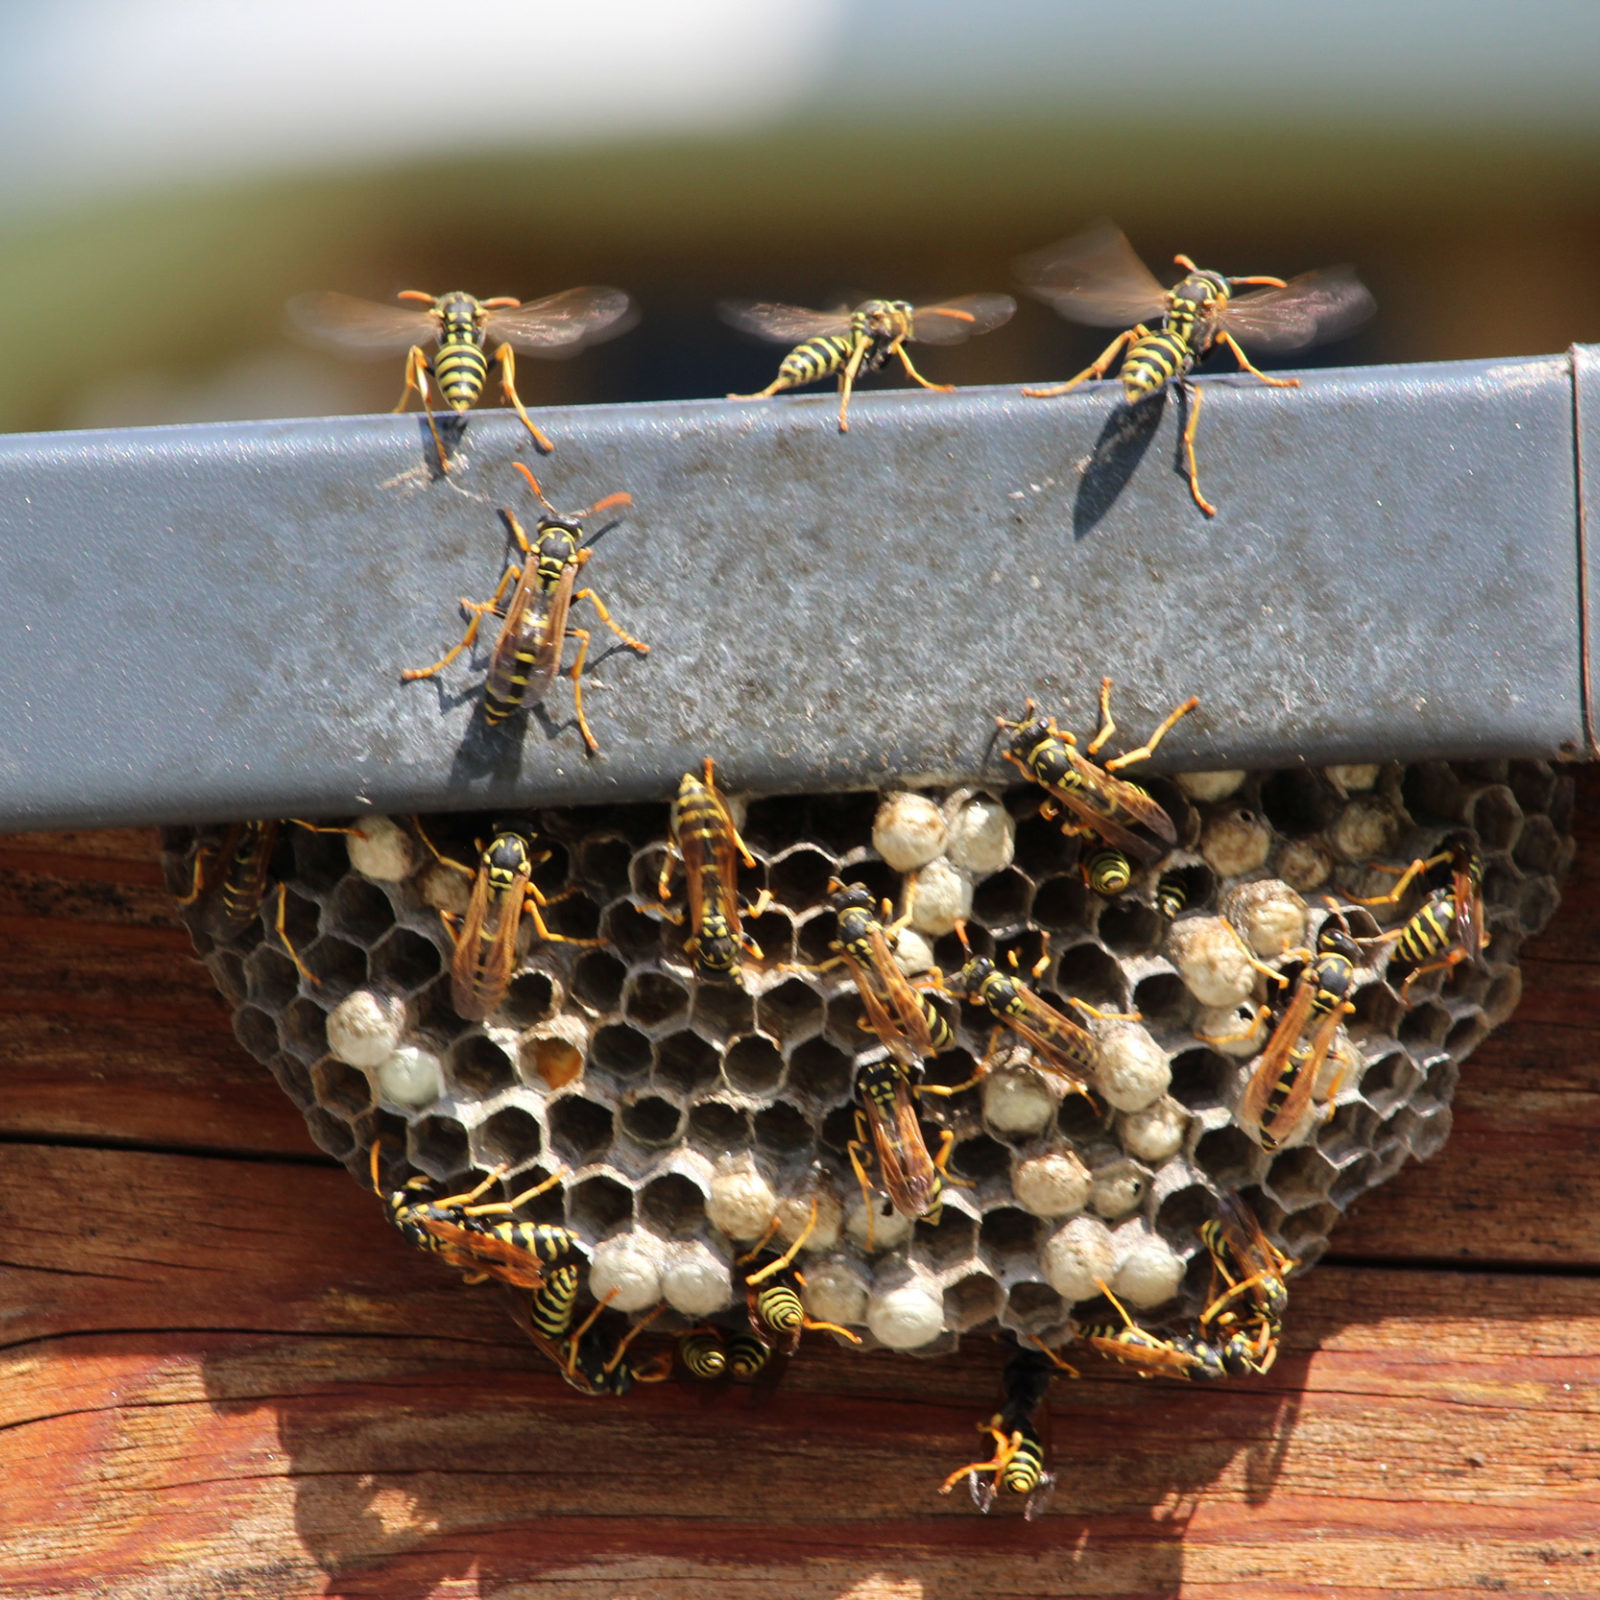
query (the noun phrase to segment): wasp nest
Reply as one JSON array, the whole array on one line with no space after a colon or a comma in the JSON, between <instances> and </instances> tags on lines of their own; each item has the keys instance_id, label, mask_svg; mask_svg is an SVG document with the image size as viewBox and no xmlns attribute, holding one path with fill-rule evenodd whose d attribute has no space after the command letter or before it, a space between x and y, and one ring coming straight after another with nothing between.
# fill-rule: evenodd
<instances>
[{"instance_id":1,"label":"wasp nest","mask_svg":"<svg viewBox=\"0 0 1600 1600\"><path fill-rule=\"evenodd\" d=\"M508 1196L563 1168L567 1176L528 1212L574 1229L615 1308L644 1310L662 1296L687 1324L724 1312L742 1319L733 1260L774 1221L793 1239L820 1202L803 1260L808 1310L882 1344L933 1353L990 1324L1058 1341L1103 1280L1148 1323L1196 1313L1210 1277L1198 1230L1221 1191L1247 1188L1265 1229L1309 1267L1350 1202L1445 1142L1461 1062L1518 1001L1520 942L1550 919L1569 852L1570 782L1539 762L1188 775L1150 785L1177 825L1179 848L1113 899L1086 888L1081 844L1039 813L1039 789L774 797L734 805L758 868L741 876L748 900L769 889L772 905L748 927L763 951L735 984L698 982L656 895L669 826L667 805L551 811L525 820L549 855L534 874L553 931L602 943L523 943L505 999L487 1022L464 1023L450 1007L451 940L439 912L464 910L470 879L436 860L410 822L365 818L360 837L281 829L271 867L285 888L284 931L317 983L305 980L276 935L277 894L237 940L214 942L190 915L202 955L234 1009L236 1035L300 1106L317 1141L366 1184L371 1141L452 1192L505 1163ZM1069 1092L1004 1034L985 1081L950 1098L920 1097L930 1148L952 1131L951 1186L937 1225L866 1205L847 1161L857 1067L882 1054L845 967L819 973L837 929L825 902L832 878L863 883L910 917L896 950L908 973L962 965L957 918L979 954L1020 950L1039 994L1138 1017L1092 1023L1106 1065L1100 1102ZM1320 1100L1270 1154L1233 1116L1266 1030L1251 1015L1267 984L1243 952L1267 963L1313 941L1333 894L1360 938L1400 925L1402 909L1351 907L1394 883L1371 864L1402 866L1463 826L1475 834L1484 868L1485 961L1419 979L1404 1004L1384 946L1358 969L1347 1026L1324 1068ZM995 1019L976 1005L944 999L957 1045L930 1063L928 1083L960 1084L989 1050ZM489 819L444 815L423 824L440 852L470 865ZM193 832L167 838L170 884L188 889ZM1183 910L1155 892L1160 875L1182 886Z\"/></svg>"}]
</instances>

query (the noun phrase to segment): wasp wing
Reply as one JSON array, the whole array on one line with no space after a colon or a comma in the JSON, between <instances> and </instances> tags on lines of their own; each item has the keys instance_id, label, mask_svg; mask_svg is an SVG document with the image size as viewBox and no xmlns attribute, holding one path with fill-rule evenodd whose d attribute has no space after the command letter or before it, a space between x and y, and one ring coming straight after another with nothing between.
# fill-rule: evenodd
<instances>
[{"instance_id":1,"label":"wasp wing","mask_svg":"<svg viewBox=\"0 0 1600 1600\"><path fill-rule=\"evenodd\" d=\"M778 343L796 344L817 336L841 334L849 330L852 313L847 307L831 311L817 311L785 304L736 301L722 301L718 307L719 317L741 331Z\"/></svg>"},{"instance_id":2,"label":"wasp wing","mask_svg":"<svg viewBox=\"0 0 1600 1600\"><path fill-rule=\"evenodd\" d=\"M556 357L574 354L587 345L618 336L633 326L638 318L634 303L624 291L608 287L583 287L570 289L512 307L491 309L483 326L488 337L543 356Z\"/></svg>"},{"instance_id":3,"label":"wasp wing","mask_svg":"<svg viewBox=\"0 0 1600 1600\"><path fill-rule=\"evenodd\" d=\"M1266 352L1292 351L1345 336L1376 312L1375 300L1350 267L1342 265L1297 276L1281 288L1268 288L1230 299L1219 320L1219 326L1248 346Z\"/></svg>"},{"instance_id":4,"label":"wasp wing","mask_svg":"<svg viewBox=\"0 0 1600 1600\"><path fill-rule=\"evenodd\" d=\"M438 321L432 310L415 305L388 305L330 291L298 295L286 303L286 314L292 330L309 343L375 357L432 341L438 332Z\"/></svg>"},{"instance_id":5,"label":"wasp wing","mask_svg":"<svg viewBox=\"0 0 1600 1600\"><path fill-rule=\"evenodd\" d=\"M972 294L926 306L919 306L914 309L912 339L918 342L936 344L954 344L1001 326L1014 314L1017 304L1011 296L999 294Z\"/></svg>"},{"instance_id":6,"label":"wasp wing","mask_svg":"<svg viewBox=\"0 0 1600 1600\"><path fill-rule=\"evenodd\" d=\"M854 979L870 1027L884 1046L901 1066L908 1069L918 1067L920 1059L895 1014L888 997L883 993L872 970L861 965L846 951L844 960Z\"/></svg>"},{"instance_id":7,"label":"wasp wing","mask_svg":"<svg viewBox=\"0 0 1600 1600\"><path fill-rule=\"evenodd\" d=\"M897 1077L895 1088L895 1115L891 1125L872 1098L866 1096L864 1103L878 1161L883 1188L897 1211L912 1218L922 1217L930 1206L938 1175L927 1149L904 1077Z\"/></svg>"},{"instance_id":8,"label":"wasp wing","mask_svg":"<svg viewBox=\"0 0 1600 1600\"><path fill-rule=\"evenodd\" d=\"M1293 1063L1293 1053L1311 1016L1317 987L1309 968L1298 979L1289 1002L1262 1052L1236 1112L1236 1120L1247 1129L1259 1128L1273 1090ZM1298 1078L1290 1091L1289 1101L1300 1100L1295 1113L1297 1119L1305 1101L1300 1095L1301 1083ZM1314 1071L1301 1074L1309 1083L1316 1076Z\"/></svg>"},{"instance_id":9,"label":"wasp wing","mask_svg":"<svg viewBox=\"0 0 1600 1600\"><path fill-rule=\"evenodd\" d=\"M1122 231L1104 219L1069 239L1019 258L1015 265L1016 275L1029 292L1069 319L1092 326L1127 328L1164 314L1170 294L1138 256Z\"/></svg>"}]
</instances>

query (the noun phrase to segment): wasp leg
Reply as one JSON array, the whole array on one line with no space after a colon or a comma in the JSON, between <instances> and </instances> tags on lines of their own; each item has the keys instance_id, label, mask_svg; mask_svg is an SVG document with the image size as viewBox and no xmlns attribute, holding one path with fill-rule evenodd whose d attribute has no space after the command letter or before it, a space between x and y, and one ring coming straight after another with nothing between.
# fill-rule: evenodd
<instances>
[{"instance_id":1,"label":"wasp leg","mask_svg":"<svg viewBox=\"0 0 1600 1600\"><path fill-rule=\"evenodd\" d=\"M493 358L499 366L502 391L533 438L537 447L546 454L553 452L554 446L547 436L535 425L527 413L516 391L514 353L509 345L502 343L497 349Z\"/></svg>"},{"instance_id":2,"label":"wasp leg","mask_svg":"<svg viewBox=\"0 0 1600 1600\"><path fill-rule=\"evenodd\" d=\"M1067 1373L1074 1378L1080 1378L1082 1373L1060 1356L1058 1352L1047 1346L1037 1336L1029 1334L1022 1336L1028 1343L1036 1348L1047 1357L1056 1368Z\"/></svg>"},{"instance_id":3,"label":"wasp leg","mask_svg":"<svg viewBox=\"0 0 1600 1600\"><path fill-rule=\"evenodd\" d=\"M439 1199L431 1203L441 1208L456 1208L470 1205L485 1193L502 1177L509 1166L509 1162L501 1162L471 1190L462 1194Z\"/></svg>"},{"instance_id":4,"label":"wasp leg","mask_svg":"<svg viewBox=\"0 0 1600 1600\"><path fill-rule=\"evenodd\" d=\"M649 654L650 646L629 634L614 622L607 608L592 589L586 588L575 592L571 603L576 604L579 600L588 599L602 622L609 628L624 645L640 654Z\"/></svg>"},{"instance_id":5,"label":"wasp leg","mask_svg":"<svg viewBox=\"0 0 1600 1600\"><path fill-rule=\"evenodd\" d=\"M1271 1013L1271 1008L1262 1004L1256 1010L1248 1028L1216 1036L1196 1029L1195 1037L1208 1044L1217 1044L1237 1042L1254 1037L1260 1029L1263 1022Z\"/></svg>"},{"instance_id":6,"label":"wasp leg","mask_svg":"<svg viewBox=\"0 0 1600 1600\"><path fill-rule=\"evenodd\" d=\"M748 394L729 393L724 397L731 400L751 400L770 397L793 386L795 381L785 374L780 366L779 374L763 390Z\"/></svg>"},{"instance_id":7,"label":"wasp leg","mask_svg":"<svg viewBox=\"0 0 1600 1600\"><path fill-rule=\"evenodd\" d=\"M666 1303L662 1300L645 1316L628 1329L619 1341L611 1357L605 1364L603 1370L608 1374L614 1372L621 1363L628 1347L638 1335L665 1310ZM634 1381L660 1381L654 1378L644 1379L636 1372Z\"/></svg>"},{"instance_id":8,"label":"wasp leg","mask_svg":"<svg viewBox=\"0 0 1600 1600\"><path fill-rule=\"evenodd\" d=\"M862 1193L867 1219L866 1249L869 1253L874 1249L875 1235L875 1222L874 1193L861 1159L861 1153L870 1151L870 1146L862 1136L866 1132L863 1114L858 1110L856 1114L856 1137L847 1143L847 1154L858 1181Z\"/></svg>"},{"instance_id":9,"label":"wasp leg","mask_svg":"<svg viewBox=\"0 0 1600 1600\"><path fill-rule=\"evenodd\" d=\"M864 338L858 338L850 357L839 377L840 406L839 415L839 432L848 432L847 411L855 380L861 365L870 347L871 341Z\"/></svg>"},{"instance_id":10,"label":"wasp leg","mask_svg":"<svg viewBox=\"0 0 1600 1600\"><path fill-rule=\"evenodd\" d=\"M948 1167L956 1137L953 1130L945 1129L942 1134L939 1153L933 1157L933 1164L945 1186L976 1188L976 1182L949 1175ZM931 1220L936 1216L938 1208L937 1201L934 1210L928 1214Z\"/></svg>"},{"instance_id":11,"label":"wasp leg","mask_svg":"<svg viewBox=\"0 0 1600 1600\"><path fill-rule=\"evenodd\" d=\"M1127 1013L1120 1013L1104 1010L1073 996L1068 1003L1094 1019L1102 1021L1142 1021L1142 1012Z\"/></svg>"},{"instance_id":12,"label":"wasp leg","mask_svg":"<svg viewBox=\"0 0 1600 1600\"><path fill-rule=\"evenodd\" d=\"M746 1277L747 1286L755 1284L789 1267L815 1228L818 1216L819 1204L817 1197L813 1196L807 1223L784 1253L767 1266ZM780 1222L775 1218L771 1226L752 1252L739 1258L739 1263L753 1259L777 1230Z\"/></svg>"},{"instance_id":13,"label":"wasp leg","mask_svg":"<svg viewBox=\"0 0 1600 1600\"><path fill-rule=\"evenodd\" d=\"M931 382L923 377L915 368L904 346L903 341L897 341L894 347L894 353L899 357L906 372L917 384L936 392L954 392L955 385Z\"/></svg>"},{"instance_id":14,"label":"wasp leg","mask_svg":"<svg viewBox=\"0 0 1600 1600\"><path fill-rule=\"evenodd\" d=\"M1405 979L1400 992L1401 1004L1409 1004L1408 996L1411 986L1418 978L1435 971L1451 971L1456 966L1470 957L1464 949L1456 948L1448 952L1445 958L1416 967Z\"/></svg>"},{"instance_id":15,"label":"wasp leg","mask_svg":"<svg viewBox=\"0 0 1600 1600\"><path fill-rule=\"evenodd\" d=\"M1217 335L1217 342L1225 346L1233 355L1243 370L1247 371L1263 383L1275 387L1297 387L1301 384L1299 378L1275 378L1262 372L1252 364L1233 336L1224 330Z\"/></svg>"},{"instance_id":16,"label":"wasp leg","mask_svg":"<svg viewBox=\"0 0 1600 1600\"><path fill-rule=\"evenodd\" d=\"M1416 858L1404 869L1391 868L1378 863L1372 863L1372 869L1396 877L1398 881L1388 895L1375 897L1351 897L1352 903L1364 906L1391 905L1399 903L1417 876L1448 859L1448 854L1426 859Z\"/></svg>"},{"instance_id":17,"label":"wasp leg","mask_svg":"<svg viewBox=\"0 0 1600 1600\"><path fill-rule=\"evenodd\" d=\"M408 350L404 386L400 400L392 411L397 414L405 411L411 392L417 394L425 413L438 455L441 471L448 473L449 466L443 442L437 428L427 393L427 378L432 375L432 368L423 350L416 345Z\"/></svg>"},{"instance_id":18,"label":"wasp leg","mask_svg":"<svg viewBox=\"0 0 1600 1600\"><path fill-rule=\"evenodd\" d=\"M1199 486L1194 441L1203 396L1199 386L1188 383L1180 383L1180 387L1188 403L1188 415L1182 434L1182 443L1185 454L1189 484L1194 501L1207 516L1216 516L1216 507L1205 498Z\"/></svg>"},{"instance_id":19,"label":"wasp leg","mask_svg":"<svg viewBox=\"0 0 1600 1600\"><path fill-rule=\"evenodd\" d=\"M275 929L292 962L303 978L313 986L320 987L322 981L312 973L296 951L286 931L286 908L287 886L280 883L278 908L274 921Z\"/></svg>"},{"instance_id":20,"label":"wasp leg","mask_svg":"<svg viewBox=\"0 0 1600 1600\"><path fill-rule=\"evenodd\" d=\"M707 756L704 760L705 785L714 797L723 816L735 845L746 867L754 869L757 864L739 833L727 804L716 787L714 775L714 758Z\"/></svg>"},{"instance_id":21,"label":"wasp leg","mask_svg":"<svg viewBox=\"0 0 1600 1600\"><path fill-rule=\"evenodd\" d=\"M990 1460L968 1464L948 1476L939 1489L940 1494L949 1494L957 1483L970 1473L993 1472L997 1479L1022 1446L1023 1434L1019 1429L1008 1436L992 1421L987 1424L980 1424L978 1430L990 1434L996 1447L994 1456Z\"/></svg>"},{"instance_id":22,"label":"wasp leg","mask_svg":"<svg viewBox=\"0 0 1600 1600\"><path fill-rule=\"evenodd\" d=\"M500 615L500 604L508 587L520 579L521 569L513 565L508 567L492 598L486 602L478 602L462 597L459 602L461 609L473 613L460 641L440 659L429 667L421 669L404 669L401 674L402 681L414 681L436 675L473 644L486 614Z\"/></svg>"},{"instance_id":23,"label":"wasp leg","mask_svg":"<svg viewBox=\"0 0 1600 1600\"><path fill-rule=\"evenodd\" d=\"M570 1174L570 1169L563 1165L553 1175L506 1201L466 1208L466 1214L474 1216L509 1213L529 1201L561 1185ZM474 1193L479 1193L503 1170L503 1166Z\"/></svg>"},{"instance_id":24,"label":"wasp leg","mask_svg":"<svg viewBox=\"0 0 1600 1600\"><path fill-rule=\"evenodd\" d=\"M954 1086L919 1084L916 1089L917 1094L928 1094L944 1097L953 1096L973 1087L982 1081L991 1070L993 1061L998 1052L1001 1041L1006 1031L1003 1025L997 1025L992 1032L989 1044L973 1075L967 1080Z\"/></svg>"},{"instance_id":25,"label":"wasp leg","mask_svg":"<svg viewBox=\"0 0 1600 1600\"><path fill-rule=\"evenodd\" d=\"M1105 769L1109 772L1114 772L1128 765L1150 757L1166 735L1182 717L1199 706L1198 697L1191 696L1168 715L1152 734L1144 745L1135 750L1127 752L1106 762ZM1102 681L1102 705L1107 707L1111 681L1108 677ZM1095 753L1104 736L1104 732L1088 749L1091 754ZM1109 724L1109 710L1105 714Z\"/></svg>"},{"instance_id":26,"label":"wasp leg","mask_svg":"<svg viewBox=\"0 0 1600 1600\"><path fill-rule=\"evenodd\" d=\"M190 891L186 894L176 898L177 905L188 905L194 903L204 891L204 874L207 864L216 857L216 848L207 849L197 849L194 865Z\"/></svg>"},{"instance_id":27,"label":"wasp leg","mask_svg":"<svg viewBox=\"0 0 1600 1600\"><path fill-rule=\"evenodd\" d=\"M555 902L543 900L533 885L529 883L524 905L524 914L530 918L541 940L548 943L566 943L582 947L597 947L606 942L600 938L584 938L557 933L548 927L541 914L541 907ZM562 894L557 900L568 897Z\"/></svg>"},{"instance_id":28,"label":"wasp leg","mask_svg":"<svg viewBox=\"0 0 1600 1600\"><path fill-rule=\"evenodd\" d=\"M1021 392L1025 397L1044 398L1057 396L1068 392L1086 380L1103 378L1113 362L1122 351L1124 347L1138 337L1144 336L1148 331L1142 324L1118 335L1096 360L1066 383L1040 388L1024 388Z\"/></svg>"}]
</instances>

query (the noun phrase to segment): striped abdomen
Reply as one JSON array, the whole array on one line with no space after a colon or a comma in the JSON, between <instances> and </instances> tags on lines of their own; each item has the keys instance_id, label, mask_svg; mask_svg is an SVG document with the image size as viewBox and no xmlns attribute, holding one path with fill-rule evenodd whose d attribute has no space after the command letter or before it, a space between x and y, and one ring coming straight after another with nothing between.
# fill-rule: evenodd
<instances>
[{"instance_id":1,"label":"striped abdomen","mask_svg":"<svg viewBox=\"0 0 1600 1600\"><path fill-rule=\"evenodd\" d=\"M1044 1474L1044 1459L1042 1442L1030 1424L1025 1423L1015 1431L1020 1435L1016 1450L1002 1471L1000 1480L1003 1487L1017 1494L1029 1494L1037 1488Z\"/></svg>"},{"instance_id":2,"label":"striped abdomen","mask_svg":"<svg viewBox=\"0 0 1600 1600\"><path fill-rule=\"evenodd\" d=\"M1420 964L1450 948L1456 943L1454 895L1449 891L1439 891L1406 924L1395 946L1395 954L1404 961Z\"/></svg>"},{"instance_id":3,"label":"striped abdomen","mask_svg":"<svg viewBox=\"0 0 1600 1600\"><path fill-rule=\"evenodd\" d=\"M751 1334L743 1333L730 1337L727 1349L727 1363L729 1372L735 1381L749 1381L758 1375L766 1365L770 1355L770 1349Z\"/></svg>"},{"instance_id":4,"label":"striped abdomen","mask_svg":"<svg viewBox=\"0 0 1600 1600\"><path fill-rule=\"evenodd\" d=\"M1279 1141L1269 1130L1276 1125L1301 1078L1301 1074L1309 1068L1311 1049L1299 1049L1292 1052L1289 1060L1268 1093L1260 1119L1259 1138L1263 1148L1270 1151L1277 1148Z\"/></svg>"},{"instance_id":5,"label":"striped abdomen","mask_svg":"<svg viewBox=\"0 0 1600 1600\"><path fill-rule=\"evenodd\" d=\"M1118 849L1104 848L1092 852L1084 863L1088 886L1097 893L1108 897L1122 894L1130 885L1132 873L1131 865L1126 855Z\"/></svg>"},{"instance_id":6,"label":"striped abdomen","mask_svg":"<svg viewBox=\"0 0 1600 1600\"><path fill-rule=\"evenodd\" d=\"M723 1376L727 1369L727 1356L720 1337L711 1331L687 1334L679 1341L678 1354L684 1368L694 1377L705 1380L714 1380Z\"/></svg>"},{"instance_id":7,"label":"striped abdomen","mask_svg":"<svg viewBox=\"0 0 1600 1600\"><path fill-rule=\"evenodd\" d=\"M1157 392L1170 382L1186 377L1196 361L1198 353L1192 341L1192 318L1172 316L1164 329L1139 336L1129 346L1120 374L1129 403Z\"/></svg>"},{"instance_id":8,"label":"striped abdomen","mask_svg":"<svg viewBox=\"0 0 1600 1600\"><path fill-rule=\"evenodd\" d=\"M486 722L493 725L508 718L528 704L542 700L554 675L559 660L560 640L552 648L547 632L544 608L536 605L526 615L512 637L504 630L494 650L485 682L484 714Z\"/></svg>"},{"instance_id":9,"label":"striped abdomen","mask_svg":"<svg viewBox=\"0 0 1600 1600\"><path fill-rule=\"evenodd\" d=\"M575 1261L567 1261L552 1268L543 1287L533 1292L531 1303L531 1320L535 1332L552 1342L567 1335L573 1320L575 1303L580 1289L580 1270Z\"/></svg>"},{"instance_id":10,"label":"striped abdomen","mask_svg":"<svg viewBox=\"0 0 1600 1600\"><path fill-rule=\"evenodd\" d=\"M784 1335L790 1335L801 1329L804 1321L804 1313L799 1295L791 1285L779 1282L762 1287L755 1303L756 1313L767 1326Z\"/></svg>"},{"instance_id":11,"label":"striped abdomen","mask_svg":"<svg viewBox=\"0 0 1600 1600\"><path fill-rule=\"evenodd\" d=\"M784 387L795 387L828 377L844 366L854 346L853 336L841 335L819 335L792 349L780 365L779 378Z\"/></svg>"},{"instance_id":12,"label":"striped abdomen","mask_svg":"<svg viewBox=\"0 0 1600 1600\"><path fill-rule=\"evenodd\" d=\"M479 399L487 378L487 359L474 330L446 327L431 363L436 383L447 404L457 411L464 411Z\"/></svg>"},{"instance_id":13,"label":"striped abdomen","mask_svg":"<svg viewBox=\"0 0 1600 1600\"><path fill-rule=\"evenodd\" d=\"M692 937L694 967L703 975L721 977L734 973L741 950L736 911L728 903L735 886L724 881L722 867L732 854L726 819L713 794L703 785L687 776L680 788L676 831L686 870L692 877L691 905L696 914Z\"/></svg>"},{"instance_id":14,"label":"striped abdomen","mask_svg":"<svg viewBox=\"0 0 1600 1600\"><path fill-rule=\"evenodd\" d=\"M271 858L280 823L274 822L253 822L240 825L240 834L228 851L223 878L218 891L220 910L218 922L225 932L237 931L255 914L265 896Z\"/></svg>"}]
</instances>

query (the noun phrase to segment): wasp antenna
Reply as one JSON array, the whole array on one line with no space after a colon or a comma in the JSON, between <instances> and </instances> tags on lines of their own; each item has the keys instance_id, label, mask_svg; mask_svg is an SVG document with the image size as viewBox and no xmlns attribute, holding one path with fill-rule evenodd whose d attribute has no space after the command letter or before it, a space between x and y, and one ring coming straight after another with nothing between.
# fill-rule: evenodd
<instances>
[{"instance_id":1,"label":"wasp antenna","mask_svg":"<svg viewBox=\"0 0 1600 1600\"><path fill-rule=\"evenodd\" d=\"M965 919L957 918L954 924L954 930L964 950L970 955L971 947L967 932L967 927Z\"/></svg>"},{"instance_id":2,"label":"wasp antenna","mask_svg":"<svg viewBox=\"0 0 1600 1600\"><path fill-rule=\"evenodd\" d=\"M435 303L437 297L423 291L407 290L398 292L397 299L423 302L431 305Z\"/></svg>"},{"instance_id":3,"label":"wasp antenna","mask_svg":"<svg viewBox=\"0 0 1600 1600\"><path fill-rule=\"evenodd\" d=\"M537 480L526 464L520 461L512 462L514 469L521 473L534 493L546 510L554 516L559 516L555 509L545 497Z\"/></svg>"},{"instance_id":4,"label":"wasp antenna","mask_svg":"<svg viewBox=\"0 0 1600 1600\"><path fill-rule=\"evenodd\" d=\"M596 502L575 519L580 522L602 511L619 507L627 507L632 505L631 495L624 491L619 491Z\"/></svg>"},{"instance_id":5,"label":"wasp antenna","mask_svg":"<svg viewBox=\"0 0 1600 1600\"><path fill-rule=\"evenodd\" d=\"M370 1166L372 1187L375 1193L382 1193L379 1177L379 1169L381 1145L381 1135L373 1138L370 1154Z\"/></svg>"}]
</instances>

